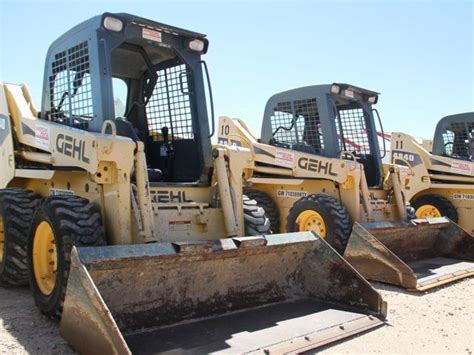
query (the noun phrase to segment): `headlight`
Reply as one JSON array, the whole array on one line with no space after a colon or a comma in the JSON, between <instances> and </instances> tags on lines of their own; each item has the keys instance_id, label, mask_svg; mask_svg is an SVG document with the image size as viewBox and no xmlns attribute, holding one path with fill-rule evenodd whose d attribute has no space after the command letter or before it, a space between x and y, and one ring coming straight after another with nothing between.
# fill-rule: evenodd
<instances>
[{"instance_id":1,"label":"headlight","mask_svg":"<svg viewBox=\"0 0 474 355\"><path fill-rule=\"evenodd\" d=\"M117 18L111 17L107 16L109 17L105 17L103 24L104 28L105 28L111 31L118 32L122 31L123 27L123 22Z\"/></svg>"},{"instance_id":2,"label":"headlight","mask_svg":"<svg viewBox=\"0 0 474 355\"><path fill-rule=\"evenodd\" d=\"M331 93L338 94L340 93L340 87L337 85L332 85L331 88Z\"/></svg>"},{"instance_id":3,"label":"headlight","mask_svg":"<svg viewBox=\"0 0 474 355\"><path fill-rule=\"evenodd\" d=\"M345 96L353 99L354 97L354 91L353 91L349 89L345 89L343 95Z\"/></svg>"},{"instance_id":4,"label":"headlight","mask_svg":"<svg viewBox=\"0 0 474 355\"><path fill-rule=\"evenodd\" d=\"M204 41L197 39L196 39L189 42L189 48L194 51L200 52L203 51L205 46Z\"/></svg>"},{"instance_id":5,"label":"headlight","mask_svg":"<svg viewBox=\"0 0 474 355\"><path fill-rule=\"evenodd\" d=\"M368 102L372 104L375 104L377 101L377 96L371 96L369 97L368 98Z\"/></svg>"}]
</instances>

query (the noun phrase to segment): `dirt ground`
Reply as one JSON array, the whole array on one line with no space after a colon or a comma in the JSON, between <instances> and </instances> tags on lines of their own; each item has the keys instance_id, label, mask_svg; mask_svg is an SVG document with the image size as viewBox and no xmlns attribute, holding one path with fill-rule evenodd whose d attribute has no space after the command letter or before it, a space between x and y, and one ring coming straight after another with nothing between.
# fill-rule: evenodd
<instances>
[{"instance_id":1,"label":"dirt ground","mask_svg":"<svg viewBox=\"0 0 474 355\"><path fill-rule=\"evenodd\" d=\"M445 353L474 354L474 277L448 286L419 294L408 293L398 288L380 284L375 285L388 303L389 311L386 325L377 329L322 349L323 354L374 353L401 353L405 354L436 353ZM28 288L0 289L0 353L11 354L70 354L74 353L58 334L57 323L42 317L35 307Z\"/></svg>"}]
</instances>

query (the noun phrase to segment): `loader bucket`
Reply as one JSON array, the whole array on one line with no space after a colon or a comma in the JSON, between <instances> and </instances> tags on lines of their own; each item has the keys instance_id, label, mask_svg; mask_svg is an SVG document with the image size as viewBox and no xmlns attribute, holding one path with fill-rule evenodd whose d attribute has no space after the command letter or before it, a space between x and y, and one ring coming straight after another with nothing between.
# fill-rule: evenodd
<instances>
[{"instance_id":1,"label":"loader bucket","mask_svg":"<svg viewBox=\"0 0 474 355\"><path fill-rule=\"evenodd\" d=\"M381 325L386 314L386 304L375 289L323 240L309 232L259 237L236 238L205 242L163 243L141 245L74 248L71 257L71 266L60 329L61 334L78 352L92 354L146 354L166 352L197 353L227 352L234 353L280 353L305 351Z\"/></svg>"},{"instance_id":2,"label":"loader bucket","mask_svg":"<svg viewBox=\"0 0 474 355\"><path fill-rule=\"evenodd\" d=\"M469 234L449 219L443 217L402 222L355 223L344 256L360 273L368 279L398 285L413 291L422 291L442 285L463 278L474 275L474 237Z\"/></svg>"}]
</instances>

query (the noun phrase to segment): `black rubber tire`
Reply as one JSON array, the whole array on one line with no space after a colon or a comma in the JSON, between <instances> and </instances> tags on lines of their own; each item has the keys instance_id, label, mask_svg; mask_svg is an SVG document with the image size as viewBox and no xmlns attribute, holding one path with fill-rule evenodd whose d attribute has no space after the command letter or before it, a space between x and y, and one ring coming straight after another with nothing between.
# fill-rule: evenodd
<instances>
[{"instance_id":1,"label":"black rubber tire","mask_svg":"<svg viewBox=\"0 0 474 355\"><path fill-rule=\"evenodd\" d=\"M296 232L299 230L296 222L297 218L303 211L310 210L318 212L325 222L327 231L325 240L338 252L342 255L343 254L349 239L352 228L352 225L347 211L343 205L334 197L322 194L311 194L303 197L296 201L290 210L287 217L287 232Z\"/></svg>"},{"instance_id":2,"label":"black rubber tire","mask_svg":"<svg viewBox=\"0 0 474 355\"><path fill-rule=\"evenodd\" d=\"M250 199L245 195L243 197L243 208L244 220L245 236L256 236L260 235L271 234L271 230L270 221L267 216L264 209L258 205L257 201Z\"/></svg>"},{"instance_id":3,"label":"black rubber tire","mask_svg":"<svg viewBox=\"0 0 474 355\"><path fill-rule=\"evenodd\" d=\"M458 214L456 209L450 201L445 197L441 195L435 194L425 194L427 195L422 195L418 197L411 201L412 207L416 210L424 205L431 205L437 208L441 212L442 216L447 217L452 221L456 223L458 222Z\"/></svg>"},{"instance_id":4,"label":"black rubber tire","mask_svg":"<svg viewBox=\"0 0 474 355\"><path fill-rule=\"evenodd\" d=\"M406 209L407 213L407 218L409 221L412 220L416 219L416 211L414 207L410 204Z\"/></svg>"},{"instance_id":5,"label":"black rubber tire","mask_svg":"<svg viewBox=\"0 0 474 355\"><path fill-rule=\"evenodd\" d=\"M0 265L0 285L5 286L22 286L28 284L27 260L27 242L29 234L29 230L32 218L39 201L39 197L34 193L28 190L22 189L9 188L0 190L0 212L3 223L4 243L3 254Z\"/></svg>"},{"instance_id":6,"label":"black rubber tire","mask_svg":"<svg viewBox=\"0 0 474 355\"><path fill-rule=\"evenodd\" d=\"M271 227L271 231L274 233L279 233L280 219L279 211L277 206L273 199L268 195L264 192L253 189L245 189L244 194L250 199L257 201L257 204L265 210L265 215L269 218Z\"/></svg>"},{"instance_id":7,"label":"black rubber tire","mask_svg":"<svg viewBox=\"0 0 474 355\"><path fill-rule=\"evenodd\" d=\"M87 199L76 196L55 196L44 199L34 214L27 251L28 261L28 273L30 285L37 307L47 316L57 319L61 317L62 309L65 296L71 261L70 256L73 246L98 246L106 244L100 211L97 206L89 203ZM54 235L57 254L56 279L53 291L48 295L43 294L38 287L34 274L33 261L33 245L35 232L39 224L44 221L48 222L52 228Z\"/></svg>"}]
</instances>

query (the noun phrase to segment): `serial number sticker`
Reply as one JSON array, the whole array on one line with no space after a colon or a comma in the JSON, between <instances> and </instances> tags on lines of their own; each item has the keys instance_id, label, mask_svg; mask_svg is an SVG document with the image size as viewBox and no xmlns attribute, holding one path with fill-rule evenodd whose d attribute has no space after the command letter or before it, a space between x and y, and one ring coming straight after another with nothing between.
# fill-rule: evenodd
<instances>
[{"instance_id":1,"label":"serial number sticker","mask_svg":"<svg viewBox=\"0 0 474 355\"><path fill-rule=\"evenodd\" d=\"M143 38L154 41L158 42L162 42L162 33L158 31L152 30L147 28L143 28L142 30L142 34Z\"/></svg>"},{"instance_id":2,"label":"serial number sticker","mask_svg":"<svg viewBox=\"0 0 474 355\"><path fill-rule=\"evenodd\" d=\"M6 119L4 117L0 117L0 128L1 130L5 130L6 128Z\"/></svg>"},{"instance_id":3,"label":"serial number sticker","mask_svg":"<svg viewBox=\"0 0 474 355\"><path fill-rule=\"evenodd\" d=\"M451 167L450 171L454 173L467 174L472 174L472 163L454 160L453 160L451 164Z\"/></svg>"},{"instance_id":4,"label":"serial number sticker","mask_svg":"<svg viewBox=\"0 0 474 355\"><path fill-rule=\"evenodd\" d=\"M294 166L294 154L286 151L277 150L275 156L275 164L286 167L291 168L295 167Z\"/></svg>"},{"instance_id":5,"label":"serial number sticker","mask_svg":"<svg viewBox=\"0 0 474 355\"><path fill-rule=\"evenodd\" d=\"M46 149L49 149L50 139L50 130L48 126L37 125L36 127L35 134L35 143L38 147Z\"/></svg>"},{"instance_id":6,"label":"serial number sticker","mask_svg":"<svg viewBox=\"0 0 474 355\"><path fill-rule=\"evenodd\" d=\"M468 194L458 193L454 193L453 195L453 199L458 200L470 200L474 201L474 194Z\"/></svg>"},{"instance_id":7,"label":"serial number sticker","mask_svg":"<svg viewBox=\"0 0 474 355\"><path fill-rule=\"evenodd\" d=\"M60 189L54 188L50 188L49 191L49 195L52 196L59 196L66 195L71 196L75 195L74 191L70 190Z\"/></svg>"},{"instance_id":8,"label":"serial number sticker","mask_svg":"<svg viewBox=\"0 0 474 355\"><path fill-rule=\"evenodd\" d=\"M304 197L308 195L308 193L304 191L300 191L282 190L277 190L277 198L298 198Z\"/></svg>"},{"instance_id":9,"label":"serial number sticker","mask_svg":"<svg viewBox=\"0 0 474 355\"><path fill-rule=\"evenodd\" d=\"M191 228L191 221L170 221L169 224L169 229L172 231L181 231L190 230Z\"/></svg>"}]
</instances>

